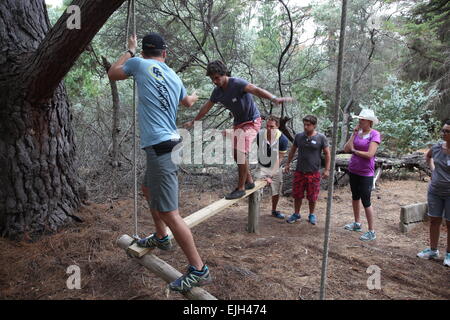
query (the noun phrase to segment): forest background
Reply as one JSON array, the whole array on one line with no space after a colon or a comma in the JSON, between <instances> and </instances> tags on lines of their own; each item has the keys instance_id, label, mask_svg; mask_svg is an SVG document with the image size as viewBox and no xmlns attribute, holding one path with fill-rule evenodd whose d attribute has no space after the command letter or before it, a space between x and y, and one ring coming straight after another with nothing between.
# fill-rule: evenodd
<instances>
[{"instance_id":1,"label":"forest background","mask_svg":"<svg viewBox=\"0 0 450 320\"><path fill-rule=\"evenodd\" d=\"M312 113L319 118L319 130L331 137L332 117L340 21L340 1L295 1L275 0L255 1L219 0L158 1L136 0L137 33L140 40L148 32L158 32L164 36L169 46L168 65L178 73L189 92L196 91L200 98L192 109L179 108L178 126L194 117L203 102L209 98L213 85L205 73L207 62L217 59L223 60L230 68L233 76L241 77L279 96L293 96L297 101L277 107L262 99L255 98L263 116L273 114L282 118L282 130L291 138L302 129L301 117ZM338 150L342 148L354 124L350 115L364 108L374 109L381 122L376 128L384 134L380 154L398 156L429 146L439 138L440 121L450 117L450 81L449 77L450 55L449 27L450 4L446 1L353 0L349 2L346 45L344 64L342 103L340 110ZM91 201L116 199L129 194L132 189L132 94L132 80L115 83L108 80L107 69L125 50L127 7L125 2L110 18L78 60L64 80L70 100L77 150L77 166L84 181ZM217 104L203 122L203 129L226 129L232 126L231 113ZM51 23L55 23L72 1L65 0L56 5L47 0L47 8ZM185 165L180 169L187 173L201 169L205 165ZM138 158L139 172L144 171L144 156L142 152Z\"/></svg>"}]
</instances>

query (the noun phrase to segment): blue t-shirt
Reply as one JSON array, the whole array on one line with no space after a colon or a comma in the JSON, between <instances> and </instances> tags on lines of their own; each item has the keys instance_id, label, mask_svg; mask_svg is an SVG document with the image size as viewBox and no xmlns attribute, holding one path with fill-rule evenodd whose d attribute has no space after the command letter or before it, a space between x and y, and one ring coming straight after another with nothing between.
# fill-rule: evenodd
<instances>
[{"instance_id":1,"label":"blue t-shirt","mask_svg":"<svg viewBox=\"0 0 450 320\"><path fill-rule=\"evenodd\" d=\"M138 117L140 130L141 148L145 148L168 140L181 138L177 132L176 121L178 106L180 102L186 95L186 91L181 80L175 72L164 63L153 59L143 59L138 57L134 57L126 61L123 67L124 72L129 76L134 76L137 84L139 101L138 106Z\"/></svg>"},{"instance_id":2,"label":"blue t-shirt","mask_svg":"<svg viewBox=\"0 0 450 320\"><path fill-rule=\"evenodd\" d=\"M252 95L244 91L244 89L249 83L243 79L230 77L228 83L227 87L225 90L220 87L216 87L211 94L210 101L214 103L222 103L227 109L231 111L234 117L234 125L254 120L260 117L260 113L254 102Z\"/></svg>"}]
</instances>

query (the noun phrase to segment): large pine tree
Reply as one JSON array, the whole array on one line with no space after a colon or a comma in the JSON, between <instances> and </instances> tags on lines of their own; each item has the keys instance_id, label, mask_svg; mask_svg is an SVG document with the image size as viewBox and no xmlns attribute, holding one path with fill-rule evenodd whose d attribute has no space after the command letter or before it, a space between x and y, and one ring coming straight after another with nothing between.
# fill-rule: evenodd
<instances>
[{"instance_id":1,"label":"large pine tree","mask_svg":"<svg viewBox=\"0 0 450 320\"><path fill-rule=\"evenodd\" d=\"M0 5L0 185L0 235L18 239L25 234L40 234L46 231L54 231L67 222L74 211L79 208L82 196L81 185L74 164L75 155L74 134L71 125L71 115L66 90L62 80L79 56L108 18L125 0L76 0L71 4L80 7L81 19L81 29L71 29L67 27L67 20L73 16L67 12L51 28L44 0L1 0Z\"/></svg>"}]
</instances>

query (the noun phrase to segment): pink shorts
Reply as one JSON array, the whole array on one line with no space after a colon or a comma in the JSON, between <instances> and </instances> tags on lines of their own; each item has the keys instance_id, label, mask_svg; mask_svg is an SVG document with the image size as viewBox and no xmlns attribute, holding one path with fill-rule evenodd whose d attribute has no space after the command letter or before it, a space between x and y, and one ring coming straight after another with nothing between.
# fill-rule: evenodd
<instances>
[{"instance_id":1,"label":"pink shorts","mask_svg":"<svg viewBox=\"0 0 450 320\"><path fill-rule=\"evenodd\" d=\"M262 119L260 117L254 120L242 123L234 127L232 142L233 149L235 149L241 152L248 154L250 150L251 146L259 131L262 123Z\"/></svg>"}]
</instances>

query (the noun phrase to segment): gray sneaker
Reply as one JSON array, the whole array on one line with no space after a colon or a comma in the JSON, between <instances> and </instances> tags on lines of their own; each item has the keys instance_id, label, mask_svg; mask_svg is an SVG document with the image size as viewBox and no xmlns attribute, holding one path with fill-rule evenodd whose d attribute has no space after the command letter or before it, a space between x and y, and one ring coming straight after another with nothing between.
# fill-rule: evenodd
<instances>
[{"instance_id":1,"label":"gray sneaker","mask_svg":"<svg viewBox=\"0 0 450 320\"><path fill-rule=\"evenodd\" d=\"M191 290L194 287L202 286L208 284L212 282L212 278L208 268L205 264L202 270L196 270L193 266L189 266L187 273L182 276L169 284L169 288L173 291L184 292Z\"/></svg>"},{"instance_id":2,"label":"gray sneaker","mask_svg":"<svg viewBox=\"0 0 450 320\"><path fill-rule=\"evenodd\" d=\"M360 240L365 241L371 241L376 239L376 235L374 230L374 232L368 231L367 232L363 234L360 238Z\"/></svg>"},{"instance_id":3,"label":"gray sneaker","mask_svg":"<svg viewBox=\"0 0 450 320\"><path fill-rule=\"evenodd\" d=\"M156 247L162 250L169 250L172 248L172 244L170 239L167 234L164 238L160 239L157 238L156 233L153 234L146 238L140 239L136 242L139 247L150 248L154 248Z\"/></svg>"},{"instance_id":4,"label":"gray sneaker","mask_svg":"<svg viewBox=\"0 0 450 320\"><path fill-rule=\"evenodd\" d=\"M361 232L362 228L361 229L361 224L356 222L354 222L349 224L348 224L344 226L344 229L351 231L354 231Z\"/></svg>"}]
</instances>

